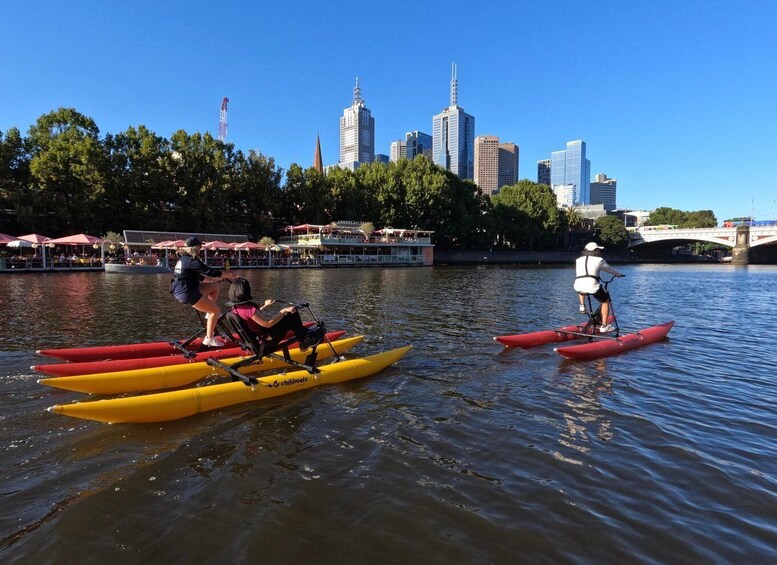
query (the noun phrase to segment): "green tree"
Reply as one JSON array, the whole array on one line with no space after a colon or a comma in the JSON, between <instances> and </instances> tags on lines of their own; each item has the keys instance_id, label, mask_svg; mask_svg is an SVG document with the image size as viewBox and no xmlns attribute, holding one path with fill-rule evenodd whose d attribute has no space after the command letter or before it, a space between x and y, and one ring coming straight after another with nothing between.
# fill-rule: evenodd
<instances>
[{"instance_id":1,"label":"green tree","mask_svg":"<svg viewBox=\"0 0 777 565\"><path fill-rule=\"evenodd\" d=\"M30 159L27 144L17 128L11 128L4 134L0 131L0 210L15 210L15 215L6 216L4 212L0 215L0 226L2 230L12 233L26 232L33 219L33 203L31 193L29 189L30 169Z\"/></svg>"},{"instance_id":2,"label":"green tree","mask_svg":"<svg viewBox=\"0 0 777 565\"><path fill-rule=\"evenodd\" d=\"M103 231L104 216L100 213L105 203L106 157L103 145L99 138L99 131L94 121L71 108L61 108L40 117L29 130L31 187L35 213L31 220L31 228L50 234Z\"/></svg>"},{"instance_id":3,"label":"green tree","mask_svg":"<svg viewBox=\"0 0 777 565\"><path fill-rule=\"evenodd\" d=\"M286 225L295 225L305 223L324 224L329 221L326 214L330 197L330 191L326 178L314 168L304 170L298 164L292 163L287 172L283 192L281 217Z\"/></svg>"},{"instance_id":4,"label":"green tree","mask_svg":"<svg viewBox=\"0 0 777 565\"><path fill-rule=\"evenodd\" d=\"M226 214L231 220L228 229L238 233L245 233L257 237L282 229L287 224L280 224L283 195L281 187L282 169L276 166L274 159L251 150L246 158L240 151L236 157L237 168L231 173L233 178L227 190Z\"/></svg>"},{"instance_id":5,"label":"green tree","mask_svg":"<svg viewBox=\"0 0 777 565\"><path fill-rule=\"evenodd\" d=\"M176 228L172 212L176 196L166 162L170 154L169 142L141 125L136 128L130 127L124 132L114 135L107 135L104 142L108 161L108 176L104 214L108 228L117 231L129 226L138 226L148 230L170 231Z\"/></svg>"},{"instance_id":6,"label":"green tree","mask_svg":"<svg viewBox=\"0 0 777 565\"><path fill-rule=\"evenodd\" d=\"M494 209L494 224L499 245L510 248L548 249L556 246L562 225L562 215L556 204L556 198L549 186L524 179L514 185L502 187L499 193L491 198Z\"/></svg>"},{"instance_id":7,"label":"green tree","mask_svg":"<svg viewBox=\"0 0 777 565\"><path fill-rule=\"evenodd\" d=\"M717 227L717 220L714 214L711 210L704 210L688 212L666 207L660 207L652 212L645 224L650 226L665 225L676 225L680 228L694 228Z\"/></svg>"},{"instance_id":8,"label":"green tree","mask_svg":"<svg viewBox=\"0 0 777 565\"><path fill-rule=\"evenodd\" d=\"M614 216L602 216L596 220L595 229L597 239L607 248L622 251L627 248L629 239L629 234L623 222L618 218Z\"/></svg>"}]
</instances>

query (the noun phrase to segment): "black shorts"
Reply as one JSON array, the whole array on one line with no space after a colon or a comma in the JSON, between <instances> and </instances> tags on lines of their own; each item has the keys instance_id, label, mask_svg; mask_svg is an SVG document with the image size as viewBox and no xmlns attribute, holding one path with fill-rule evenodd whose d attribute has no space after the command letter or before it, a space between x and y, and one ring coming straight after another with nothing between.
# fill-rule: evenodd
<instances>
[{"instance_id":1,"label":"black shorts","mask_svg":"<svg viewBox=\"0 0 777 565\"><path fill-rule=\"evenodd\" d=\"M177 300L185 304L194 305L202 298L202 294L199 290L195 290L189 293L184 293L173 295Z\"/></svg>"},{"instance_id":2,"label":"black shorts","mask_svg":"<svg viewBox=\"0 0 777 565\"><path fill-rule=\"evenodd\" d=\"M603 303L609 301L610 299L609 293L602 287L600 285L600 287L595 294L591 295L601 303Z\"/></svg>"}]
</instances>

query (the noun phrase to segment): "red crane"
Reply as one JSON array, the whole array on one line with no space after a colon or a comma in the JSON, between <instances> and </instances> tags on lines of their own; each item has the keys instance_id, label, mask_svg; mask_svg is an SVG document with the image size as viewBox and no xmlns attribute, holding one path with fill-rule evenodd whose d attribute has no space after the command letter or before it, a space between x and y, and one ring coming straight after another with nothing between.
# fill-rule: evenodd
<instances>
[{"instance_id":1,"label":"red crane","mask_svg":"<svg viewBox=\"0 0 777 565\"><path fill-rule=\"evenodd\" d=\"M219 127L218 138L220 141L224 141L226 137L227 133L227 107L229 100L227 97L224 97L222 101L220 112L219 123Z\"/></svg>"}]
</instances>

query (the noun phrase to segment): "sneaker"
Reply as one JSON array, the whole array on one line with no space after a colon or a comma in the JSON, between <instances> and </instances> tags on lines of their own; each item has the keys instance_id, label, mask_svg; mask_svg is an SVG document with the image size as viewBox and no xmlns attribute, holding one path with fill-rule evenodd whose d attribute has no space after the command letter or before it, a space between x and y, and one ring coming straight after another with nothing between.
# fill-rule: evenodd
<instances>
[{"instance_id":1,"label":"sneaker","mask_svg":"<svg viewBox=\"0 0 777 565\"><path fill-rule=\"evenodd\" d=\"M210 339L206 337L203 339L202 344L209 347L224 347L225 343L220 337L216 336Z\"/></svg>"},{"instance_id":2,"label":"sneaker","mask_svg":"<svg viewBox=\"0 0 777 565\"><path fill-rule=\"evenodd\" d=\"M580 305L579 308L579 312L582 313L586 313L586 309L584 305Z\"/></svg>"},{"instance_id":3,"label":"sneaker","mask_svg":"<svg viewBox=\"0 0 777 565\"><path fill-rule=\"evenodd\" d=\"M607 325L600 326L599 330L601 334L602 333L607 333L615 331L615 327L611 324L607 324Z\"/></svg>"},{"instance_id":4,"label":"sneaker","mask_svg":"<svg viewBox=\"0 0 777 565\"><path fill-rule=\"evenodd\" d=\"M310 348L319 345L324 337L324 330L318 326L312 326L299 342L299 349L303 352Z\"/></svg>"}]
</instances>

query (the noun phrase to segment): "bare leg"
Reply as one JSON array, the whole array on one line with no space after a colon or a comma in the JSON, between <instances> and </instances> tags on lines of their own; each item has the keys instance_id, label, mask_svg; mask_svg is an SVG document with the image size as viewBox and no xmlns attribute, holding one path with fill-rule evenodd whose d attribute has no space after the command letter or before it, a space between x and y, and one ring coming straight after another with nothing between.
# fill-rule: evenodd
<instances>
[{"instance_id":1,"label":"bare leg","mask_svg":"<svg viewBox=\"0 0 777 565\"><path fill-rule=\"evenodd\" d=\"M220 311L220 309L217 303L209 298L208 295L203 295L197 303L192 306L197 310L206 313L206 338L210 340L213 336Z\"/></svg>"},{"instance_id":2,"label":"bare leg","mask_svg":"<svg viewBox=\"0 0 777 565\"><path fill-rule=\"evenodd\" d=\"M609 313L610 309L610 301L606 301L601 304L601 317L602 315L601 325L604 326L608 324Z\"/></svg>"}]
</instances>

